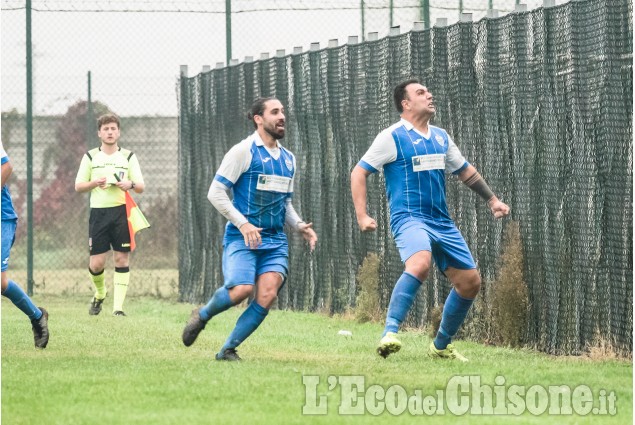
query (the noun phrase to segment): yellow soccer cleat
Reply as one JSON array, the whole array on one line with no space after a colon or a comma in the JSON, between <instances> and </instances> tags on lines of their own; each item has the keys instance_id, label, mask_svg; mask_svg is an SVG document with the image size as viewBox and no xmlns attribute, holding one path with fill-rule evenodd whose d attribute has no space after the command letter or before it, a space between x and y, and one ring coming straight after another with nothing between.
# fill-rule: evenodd
<instances>
[{"instance_id":1,"label":"yellow soccer cleat","mask_svg":"<svg viewBox=\"0 0 635 425\"><path fill-rule=\"evenodd\" d=\"M454 360L458 360L462 362L468 362L469 360L457 351L452 344L448 344L447 349L440 350L435 347L434 342L431 342L429 349L429 356L433 358L448 359Z\"/></svg>"},{"instance_id":2,"label":"yellow soccer cleat","mask_svg":"<svg viewBox=\"0 0 635 425\"><path fill-rule=\"evenodd\" d=\"M385 358L389 355L398 352L401 348L401 343L397 337L396 333L391 332L387 332L385 336L381 338L379 345L377 349L377 353L382 357Z\"/></svg>"}]
</instances>

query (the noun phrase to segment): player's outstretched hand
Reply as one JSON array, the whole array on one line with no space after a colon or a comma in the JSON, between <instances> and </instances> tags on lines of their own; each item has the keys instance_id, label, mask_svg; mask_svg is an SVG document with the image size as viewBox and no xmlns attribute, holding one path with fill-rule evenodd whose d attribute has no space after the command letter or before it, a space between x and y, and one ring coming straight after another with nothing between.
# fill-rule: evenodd
<instances>
[{"instance_id":1,"label":"player's outstretched hand","mask_svg":"<svg viewBox=\"0 0 635 425\"><path fill-rule=\"evenodd\" d=\"M312 227L314 223L298 223L298 230L305 240L309 243L310 249L312 251L314 250L318 239L317 235Z\"/></svg>"},{"instance_id":2,"label":"player's outstretched hand","mask_svg":"<svg viewBox=\"0 0 635 425\"><path fill-rule=\"evenodd\" d=\"M375 220L371 217L367 215L363 216L365 217L359 218L358 219L358 224L362 232L371 232L376 230L377 228L377 224Z\"/></svg>"},{"instance_id":3,"label":"player's outstretched hand","mask_svg":"<svg viewBox=\"0 0 635 425\"><path fill-rule=\"evenodd\" d=\"M510 211L510 207L506 204L499 200L495 200L490 204L490 208L492 213L496 219L504 217L508 215Z\"/></svg>"},{"instance_id":4,"label":"player's outstretched hand","mask_svg":"<svg viewBox=\"0 0 635 425\"><path fill-rule=\"evenodd\" d=\"M263 229L256 227L250 223L244 223L239 229L244 237L245 245L250 247L250 249L255 249L261 245L262 241L260 233Z\"/></svg>"}]
</instances>

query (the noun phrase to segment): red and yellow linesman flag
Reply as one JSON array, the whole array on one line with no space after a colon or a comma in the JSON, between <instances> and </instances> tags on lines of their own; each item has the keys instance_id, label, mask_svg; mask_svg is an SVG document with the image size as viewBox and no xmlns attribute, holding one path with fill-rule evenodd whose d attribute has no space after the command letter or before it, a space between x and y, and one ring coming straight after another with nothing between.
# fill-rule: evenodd
<instances>
[{"instance_id":1,"label":"red and yellow linesman flag","mask_svg":"<svg viewBox=\"0 0 635 425\"><path fill-rule=\"evenodd\" d=\"M137 205L127 190L125 193L126 209L130 239L130 248L133 252L136 246L135 241L135 234L141 230L150 227L150 225L138 206Z\"/></svg>"}]
</instances>

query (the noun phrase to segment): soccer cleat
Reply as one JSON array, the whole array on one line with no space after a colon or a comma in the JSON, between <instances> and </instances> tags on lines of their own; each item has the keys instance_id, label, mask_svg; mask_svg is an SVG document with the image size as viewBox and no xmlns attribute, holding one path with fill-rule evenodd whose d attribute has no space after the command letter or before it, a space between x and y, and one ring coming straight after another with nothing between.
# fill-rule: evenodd
<instances>
[{"instance_id":1,"label":"soccer cleat","mask_svg":"<svg viewBox=\"0 0 635 425\"><path fill-rule=\"evenodd\" d=\"M396 333L391 332L387 332L385 336L381 338L379 345L377 349L377 353L382 357L385 358L389 355L398 352L401 348L401 343L397 337Z\"/></svg>"},{"instance_id":2,"label":"soccer cleat","mask_svg":"<svg viewBox=\"0 0 635 425\"><path fill-rule=\"evenodd\" d=\"M219 361L240 361L242 360L239 356L234 348L228 348L223 351L216 354L215 358Z\"/></svg>"},{"instance_id":3,"label":"soccer cleat","mask_svg":"<svg viewBox=\"0 0 635 425\"><path fill-rule=\"evenodd\" d=\"M44 308L40 307L39 308L43 315L38 319L31 320L32 327L34 338L35 347L44 349L47 345L49 340L48 319L48 312Z\"/></svg>"},{"instance_id":4,"label":"soccer cleat","mask_svg":"<svg viewBox=\"0 0 635 425\"><path fill-rule=\"evenodd\" d=\"M429 356L433 358L449 359L454 360L458 360L462 362L468 362L469 360L457 351L452 344L448 344L446 349L438 350L432 341L429 348Z\"/></svg>"},{"instance_id":5,"label":"soccer cleat","mask_svg":"<svg viewBox=\"0 0 635 425\"><path fill-rule=\"evenodd\" d=\"M123 317L127 316L123 311L119 310L113 312L113 316L125 316Z\"/></svg>"},{"instance_id":6,"label":"soccer cleat","mask_svg":"<svg viewBox=\"0 0 635 425\"><path fill-rule=\"evenodd\" d=\"M201 309L197 308L192 310L191 315L183 331L182 336L182 340L185 346L189 347L194 343L197 338L199 334L205 327L207 322L203 321L200 317L199 310Z\"/></svg>"},{"instance_id":7,"label":"soccer cleat","mask_svg":"<svg viewBox=\"0 0 635 425\"><path fill-rule=\"evenodd\" d=\"M101 312L102 308L102 304L105 299L105 297L102 299L98 299L94 297L91 303L89 310L89 315L97 315Z\"/></svg>"}]
</instances>

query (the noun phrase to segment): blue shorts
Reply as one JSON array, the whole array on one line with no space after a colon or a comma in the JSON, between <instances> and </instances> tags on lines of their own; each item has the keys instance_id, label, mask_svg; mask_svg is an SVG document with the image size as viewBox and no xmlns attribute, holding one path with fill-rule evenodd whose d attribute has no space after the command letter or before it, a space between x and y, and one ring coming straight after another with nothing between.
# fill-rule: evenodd
<instances>
[{"instance_id":1,"label":"blue shorts","mask_svg":"<svg viewBox=\"0 0 635 425\"><path fill-rule=\"evenodd\" d=\"M235 286L244 284L255 285L257 277L267 272L279 272L285 280L288 272L288 247L286 244L275 248L269 248L251 249L245 245L244 240L238 240L228 244L224 247L222 263L224 280L224 286L229 289Z\"/></svg>"},{"instance_id":2,"label":"blue shorts","mask_svg":"<svg viewBox=\"0 0 635 425\"><path fill-rule=\"evenodd\" d=\"M3 220L1 223L1 271L4 272L8 269L8 264L10 255L10 251L14 242L17 225L17 219L15 220Z\"/></svg>"},{"instance_id":3,"label":"blue shorts","mask_svg":"<svg viewBox=\"0 0 635 425\"><path fill-rule=\"evenodd\" d=\"M434 260L441 271L445 271L449 266L458 269L475 269L476 267L470 251L464 239L455 225L440 225L432 223L425 223L421 221L408 221L402 225L394 235L397 247L403 262L419 251L431 251Z\"/></svg>"}]
</instances>

